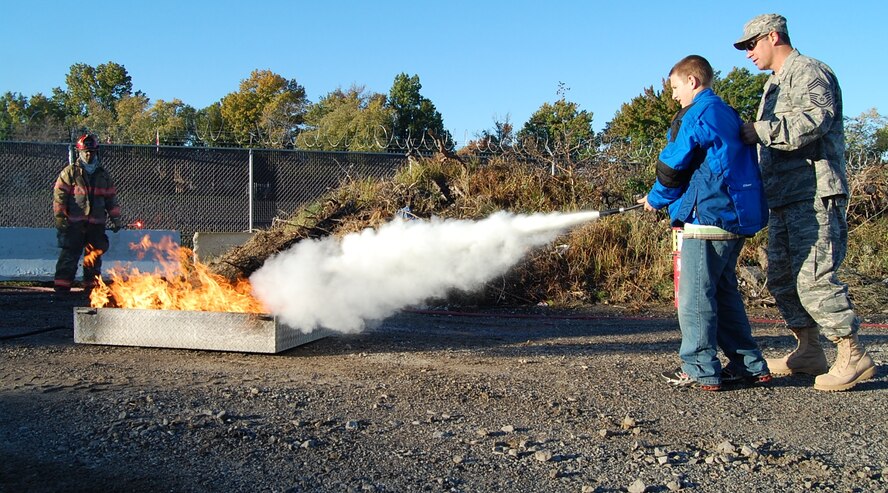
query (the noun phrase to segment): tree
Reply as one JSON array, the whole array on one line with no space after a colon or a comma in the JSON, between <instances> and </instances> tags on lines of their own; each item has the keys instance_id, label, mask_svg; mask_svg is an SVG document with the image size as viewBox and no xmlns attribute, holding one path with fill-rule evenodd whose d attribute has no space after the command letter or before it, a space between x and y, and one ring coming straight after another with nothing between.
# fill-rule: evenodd
<instances>
[{"instance_id":1,"label":"tree","mask_svg":"<svg viewBox=\"0 0 888 493\"><path fill-rule=\"evenodd\" d=\"M55 141L65 139L67 133L64 126L64 112L53 100L39 93L27 98L21 93L7 92L0 97L0 139L7 139L41 141Z\"/></svg>"},{"instance_id":2,"label":"tree","mask_svg":"<svg viewBox=\"0 0 888 493\"><path fill-rule=\"evenodd\" d=\"M72 65L66 77L67 90L54 89L54 97L66 110L67 115L75 125L80 123L94 111L106 112L115 115L117 102L123 98L132 95L132 81L124 66L110 61L95 67L81 63Z\"/></svg>"},{"instance_id":3,"label":"tree","mask_svg":"<svg viewBox=\"0 0 888 493\"><path fill-rule=\"evenodd\" d=\"M854 118L846 118L844 122L846 153L849 169L859 169L883 161L888 150L888 117L882 116L874 107Z\"/></svg>"},{"instance_id":4,"label":"tree","mask_svg":"<svg viewBox=\"0 0 888 493\"><path fill-rule=\"evenodd\" d=\"M658 147L665 145L665 134L673 118L680 108L680 104L672 98L672 90L667 79L662 79L662 90L656 92L652 86L644 89L641 95L635 97L628 103L624 103L611 121L607 123L603 132L605 143L622 143L631 145L637 148L653 146Z\"/></svg>"},{"instance_id":5,"label":"tree","mask_svg":"<svg viewBox=\"0 0 888 493\"><path fill-rule=\"evenodd\" d=\"M0 138L6 140L13 137L21 123L23 117L27 114L25 96L19 93L7 92L0 96Z\"/></svg>"},{"instance_id":6,"label":"tree","mask_svg":"<svg viewBox=\"0 0 888 493\"><path fill-rule=\"evenodd\" d=\"M64 108L60 107L54 99L48 98L41 93L37 93L29 98L27 106L32 124L37 125L59 124L63 122L65 117Z\"/></svg>"},{"instance_id":7,"label":"tree","mask_svg":"<svg viewBox=\"0 0 888 493\"><path fill-rule=\"evenodd\" d=\"M270 147L283 147L294 140L303 121L305 111L308 104L305 89L293 79L289 80L268 70L254 70L250 77L240 82L239 91L227 94L221 101L221 114L237 143L244 146L264 145Z\"/></svg>"},{"instance_id":8,"label":"tree","mask_svg":"<svg viewBox=\"0 0 888 493\"><path fill-rule=\"evenodd\" d=\"M442 142L448 151L452 150L454 146L450 133L444 129L443 118L431 101L420 94L421 84L418 75L408 76L405 72L396 76L390 91L387 105L393 112L393 137L397 143L393 147L405 148L409 151L422 147L429 148L434 141Z\"/></svg>"},{"instance_id":9,"label":"tree","mask_svg":"<svg viewBox=\"0 0 888 493\"><path fill-rule=\"evenodd\" d=\"M378 93L365 93L365 87L353 86L347 91L336 89L325 96L308 110L305 119L307 127L297 138L297 145L302 148L323 150L378 151L385 149L390 141L392 131L393 111L386 106L386 96Z\"/></svg>"},{"instance_id":10,"label":"tree","mask_svg":"<svg viewBox=\"0 0 888 493\"><path fill-rule=\"evenodd\" d=\"M875 150L882 155L882 161L886 160L885 154L888 153L888 124L884 125L875 132L874 139Z\"/></svg>"},{"instance_id":11,"label":"tree","mask_svg":"<svg viewBox=\"0 0 888 493\"><path fill-rule=\"evenodd\" d=\"M592 127L593 113L579 110L578 104L567 100L566 93L569 89L563 83L559 83L558 95L559 99L554 103L544 103L530 118L518 133L517 138L523 150L546 157L550 161L553 174L556 167L561 167L569 170L589 159L594 153L594 131Z\"/></svg>"},{"instance_id":12,"label":"tree","mask_svg":"<svg viewBox=\"0 0 888 493\"><path fill-rule=\"evenodd\" d=\"M149 143L155 143L159 140L159 144L170 145L182 145L190 140L186 117L193 112L193 108L178 99L174 99L168 102L163 100L156 101L149 111L154 128L154 135L149 135Z\"/></svg>"},{"instance_id":13,"label":"tree","mask_svg":"<svg viewBox=\"0 0 888 493\"><path fill-rule=\"evenodd\" d=\"M85 115L77 117L70 121L72 122L71 126L75 134L88 131L97 135L101 141L107 143L118 142L121 133L118 125L116 109L110 110L102 106L97 101L90 101L86 106ZM140 95L135 98L147 102L147 98ZM76 138L76 134L71 137Z\"/></svg>"},{"instance_id":14,"label":"tree","mask_svg":"<svg viewBox=\"0 0 888 493\"><path fill-rule=\"evenodd\" d=\"M186 124L188 128L188 133L193 139L190 144L196 146L217 146L232 143L226 136L226 127L221 108L221 103L217 102L207 107L200 110L195 110L189 106L183 110L183 116L186 120Z\"/></svg>"},{"instance_id":15,"label":"tree","mask_svg":"<svg viewBox=\"0 0 888 493\"><path fill-rule=\"evenodd\" d=\"M150 117L147 111L149 99L141 94L123 97L116 103L112 120L108 124L103 121L90 121L94 119L98 120L98 115L105 116L111 112L105 112L103 108L98 111L94 111L87 120L90 129L97 133L103 141L118 144L144 144L153 143L154 137ZM104 124L108 125L104 130L99 126ZM149 141L149 132L151 136Z\"/></svg>"},{"instance_id":16,"label":"tree","mask_svg":"<svg viewBox=\"0 0 888 493\"><path fill-rule=\"evenodd\" d=\"M511 150L516 141L516 137L513 126L510 121L510 116L507 114L503 121L494 118L494 128L491 130L484 130L476 135L477 139L469 141L459 152L459 154L491 154L496 155L503 154Z\"/></svg>"},{"instance_id":17,"label":"tree","mask_svg":"<svg viewBox=\"0 0 888 493\"><path fill-rule=\"evenodd\" d=\"M755 120L763 89L768 77L767 73L761 73L754 75L747 69L734 67L725 78L720 78L718 73L712 85L713 91L732 107L737 110L742 120L746 122Z\"/></svg>"},{"instance_id":18,"label":"tree","mask_svg":"<svg viewBox=\"0 0 888 493\"><path fill-rule=\"evenodd\" d=\"M528 120L518 134L518 139L523 142L530 140L537 142L543 146L577 149L585 145L591 145L594 137L594 132L592 128L592 113L580 109L576 103L561 99L553 103L544 103Z\"/></svg>"},{"instance_id":19,"label":"tree","mask_svg":"<svg viewBox=\"0 0 888 493\"><path fill-rule=\"evenodd\" d=\"M642 94L623 104L613 119L607 124L603 133L607 143L619 142L629 144L639 148L648 146L662 148L665 144L666 133L673 118L681 108L679 103L672 99L672 91L668 79L662 79L662 90L656 92L652 86L644 89ZM724 79L718 73L714 74L712 89L727 103L736 109L744 121L754 121L764 85L769 75L764 73L753 75L748 69L734 67Z\"/></svg>"},{"instance_id":20,"label":"tree","mask_svg":"<svg viewBox=\"0 0 888 493\"><path fill-rule=\"evenodd\" d=\"M170 102L159 100L149 107L150 102L147 98L141 95L122 98L117 104L117 115L114 127L110 130L108 140L116 143L129 144L154 144L158 142L167 145L180 145L187 140L185 119L181 113L186 106L181 100L175 99Z\"/></svg>"}]
</instances>

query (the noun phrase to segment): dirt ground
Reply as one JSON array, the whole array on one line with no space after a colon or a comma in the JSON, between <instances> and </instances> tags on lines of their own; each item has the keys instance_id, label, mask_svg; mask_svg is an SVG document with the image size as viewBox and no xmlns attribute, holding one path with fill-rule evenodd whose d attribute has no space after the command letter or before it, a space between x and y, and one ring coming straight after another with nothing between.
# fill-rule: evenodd
<instances>
[{"instance_id":1,"label":"dirt ground","mask_svg":"<svg viewBox=\"0 0 888 493\"><path fill-rule=\"evenodd\" d=\"M784 377L760 387L736 386L716 393L666 387L656 375L678 365L679 326L669 306L640 315L614 306L564 312L544 308L446 313L428 310L405 311L360 334L332 336L274 355L74 344L72 307L86 305L83 296L54 297L46 288L0 287L0 491L479 491L654 492L677 491L888 491L888 376L884 367L888 350L888 332L883 319L869 317L860 337L880 367L876 378L842 394L814 392L811 377ZM768 357L788 350L791 341L768 311L755 314L754 334Z\"/></svg>"}]
</instances>

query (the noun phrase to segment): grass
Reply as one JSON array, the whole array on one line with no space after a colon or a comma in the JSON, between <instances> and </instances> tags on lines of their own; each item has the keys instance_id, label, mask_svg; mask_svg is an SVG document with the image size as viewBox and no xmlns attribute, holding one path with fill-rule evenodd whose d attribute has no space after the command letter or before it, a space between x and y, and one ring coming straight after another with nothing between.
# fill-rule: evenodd
<instances>
[{"instance_id":1,"label":"grass","mask_svg":"<svg viewBox=\"0 0 888 493\"><path fill-rule=\"evenodd\" d=\"M592 172L580 169L554 176L545 168L517 160L499 158L486 163L430 158L414 161L389 180L356 180L344 182L326 198L297 211L281 224L308 229L322 222L335 225L323 230L338 236L387 223L402 208L409 207L410 213L420 218L480 219L500 210L527 213L602 209L634 204L633 195L646 190L653 179L652 166L606 164ZM673 270L671 229L665 214L636 211L604 218L578 227L547 246L534 251L501 278L493 280L480 292L454 294L449 303L479 305L529 305L543 303L552 306L566 307L596 303L618 303L639 307L652 304L667 305L673 301ZM848 255L841 275L850 275L854 300L863 309L881 311L888 285L879 281L888 277L888 219L884 210L888 200L888 166L881 164L851 179L853 197L849 209L850 234ZM748 241L740 258L741 266L764 269L767 236L764 230ZM740 286L751 295L768 294L761 286Z\"/></svg>"}]
</instances>

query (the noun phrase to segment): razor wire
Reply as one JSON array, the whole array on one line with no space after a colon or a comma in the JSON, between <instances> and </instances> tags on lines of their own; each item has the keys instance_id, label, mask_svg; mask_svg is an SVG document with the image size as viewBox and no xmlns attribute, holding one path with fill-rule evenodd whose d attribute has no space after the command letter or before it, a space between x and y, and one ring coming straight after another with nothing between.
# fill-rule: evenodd
<instances>
[{"instance_id":1,"label":"razor wire","mask_svg":"<svg viewBox=\"0 0 888 493\"><path fill-rule=\"evenodd\" d=\"M241 232L271 226L276 218L289 216L301 206L319 198L346 179L389 178L402 166L408 165L412 143L389 141L386 146L403 145L408 153L378 153L366 152L141 145L101 145L100 158L117 185L120 202L126 222L141 221L148 229L168 229L180 231L183 243L190 247L194 232ZM73 157L72 144L0 141L0 163L5 171L0 176L0 227L53 227L51 205L52 189L58 173ZM632 145L623 142L597 143L588 140L578 159L566 154L558 167L577 165L574 170L588 177L602 170L615 169L624 177L637 175L641 169L652 169L658 154L656 147ZM553 168L554 158L539 141L503 140L458 151L464 156L484 161L495 156ZM884 155L862 152L848 153L847 160L849 177L870 166L886 162ZM438 146L429 139L417 141ZM428 150L417 154L432 155Z\"/></svg>"}]
</instances>

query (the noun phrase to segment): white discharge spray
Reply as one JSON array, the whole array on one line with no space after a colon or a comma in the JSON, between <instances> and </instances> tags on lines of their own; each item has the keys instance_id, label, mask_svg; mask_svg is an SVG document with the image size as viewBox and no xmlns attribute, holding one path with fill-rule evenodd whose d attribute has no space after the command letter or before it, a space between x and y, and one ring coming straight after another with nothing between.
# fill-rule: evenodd
<instances>
[{"instance_id":1,"label":"white discharge spray","mask_svg":"<svg viewBox=\"0 0 888 493\"><path fill-rule=\"evenodd\" d=\"M599 211L522 215L500 212L480 221L431 219L407 221L396 219L378 228L350 234L340 240L332 237L316 240L303 240L293 247L270 258L250 278L256 297L284 323L307 333L319 327L345 332L361 331L367 323L381 320L404 308L431 298L445 296L452 288L471 292L515 265L532 248L544 245L573 226L597 219Z\"/></svg>"}]
</instances>

